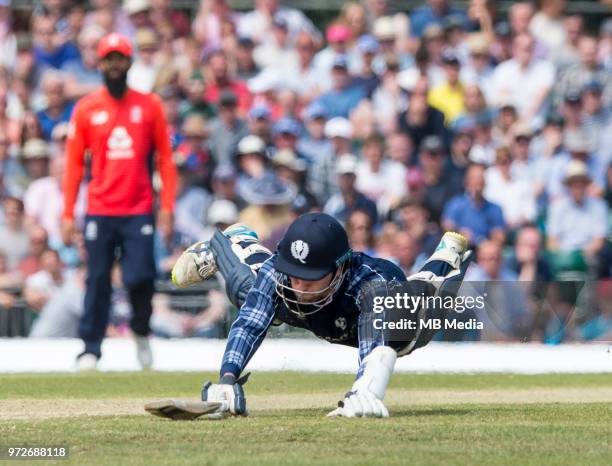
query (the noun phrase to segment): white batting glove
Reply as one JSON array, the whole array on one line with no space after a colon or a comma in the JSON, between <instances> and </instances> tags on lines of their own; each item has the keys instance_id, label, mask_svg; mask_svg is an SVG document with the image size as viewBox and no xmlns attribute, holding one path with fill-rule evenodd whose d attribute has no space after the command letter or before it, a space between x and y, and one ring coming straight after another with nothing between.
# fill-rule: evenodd
<instances>
[{"instance_id":1,"label":"white batting glove","mask_svg":"<svg viewBox=\"0 0 612 466\"><path fill-rule=\"evenodd\" d=\"M220 402L222 405L215 414L249 415L246 408L246 399L242 385L247 381L250 374L245 375L239 379L229 373L220 378L219 384L212 384L210 381L205 384L202 391L202 400L210 402Z\"/></svg>"},{"instance_id":2,"label":"white batting glove","mask_svg":"<svg viewBox=\"0 0 612 466\"><path fill-rule=\"evenodd\" d=\"M384 418L389 417L389 413L383 402L376 397L370 390L363 389L358 391L352 391L347 393L343 401L339 402L339 406L327 415L329 417L345 417L349 418L356 417L371 417Z\"/></svg>"}]
</instances>

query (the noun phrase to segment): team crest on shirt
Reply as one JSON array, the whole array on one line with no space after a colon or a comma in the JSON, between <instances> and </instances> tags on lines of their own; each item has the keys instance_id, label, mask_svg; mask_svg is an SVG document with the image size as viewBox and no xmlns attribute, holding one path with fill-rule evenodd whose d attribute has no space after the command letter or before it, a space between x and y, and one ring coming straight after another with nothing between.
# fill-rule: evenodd
<instances>
[{"instance_id":1,"label":"team crest on shirt","mask_svg":"<svg viewBox=\"0 0 612 466\"><path fill-rule=\"evenodd\" d=\"M306 264L305 260L309 253L309 247L307 243L301 240L296 240L291 243L291 252L292 256L303 264Z\"/></svg>"},{"instance_id":2,"label":"team crest on shirt","mask_svg":"<svg viewBox=\"0 0 612 466\"><path fill-rule=\"evenodd\" d=\"M97 125L101 125L105 124L108 120L109 119L109 115L107 111L103 110L95 112L94 112L91 117L91 124L95 126Z\"/></svg>"},{"instance_id":3,"label":"team crest on shirt","mask_svg":"<svg viewBox=\"0 0 612 466\"><path fill-rule=\"evenodd\" d=\"M107 151L106 155L108 159L128 159L134 157L133 140L124 126L116 126L112 131L108 139L107 146Z\"/></svg>"},{"instance_id":4,"label":"team crest on shirt","mask_svg":"<svg viewBox=\"0 0 612 466\"><path fill-rule=\"evenodd\" d=\"M130 108L130 119L131 123L141 123L143 114L142 107L136 105Z\"/></svg>"}]
</instances>

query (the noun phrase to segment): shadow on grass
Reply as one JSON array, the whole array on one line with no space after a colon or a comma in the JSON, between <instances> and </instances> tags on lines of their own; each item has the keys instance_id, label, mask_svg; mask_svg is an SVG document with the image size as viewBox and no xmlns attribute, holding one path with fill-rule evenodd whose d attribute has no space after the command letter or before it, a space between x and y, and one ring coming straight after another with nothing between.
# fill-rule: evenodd
<instances>
[{"instance_id":1,"label":"shadow on grass","mask_svg":"<svg viewBox=\"0 0 612 466\"><path fill-rule=\"evenodd\" d=\"M390 413L392 417L415 417L438 416L463 416L473 414L474 410L467 409L447 408L416 409L396 408L390 407Z\"/></svg>"}]
</instances>

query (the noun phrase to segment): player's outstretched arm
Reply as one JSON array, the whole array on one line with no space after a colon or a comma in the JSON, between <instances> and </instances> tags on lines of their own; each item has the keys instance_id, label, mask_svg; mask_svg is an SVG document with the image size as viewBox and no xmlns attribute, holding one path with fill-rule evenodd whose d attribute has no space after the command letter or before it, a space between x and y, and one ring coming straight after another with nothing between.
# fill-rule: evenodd
<instances>
[{"instance_id":1,"label":"player's outstretched arm","mask_svg":"<svg viewBox=\"0 0 612 466\"><path fill-rule=\"evenodd\" d=\"M203 389L202 396L203 401L223 403L217 414L247 415L246 399L242 385L247 381L249 375L240 377L240 375L261 344L274 318L276 312L274 300L274 292L273 267L267 261L260 270L254 285L247 295L245 302L231 328L221 366L219 383L215 384L207 383Z\"/></svg>"}]
</instances>

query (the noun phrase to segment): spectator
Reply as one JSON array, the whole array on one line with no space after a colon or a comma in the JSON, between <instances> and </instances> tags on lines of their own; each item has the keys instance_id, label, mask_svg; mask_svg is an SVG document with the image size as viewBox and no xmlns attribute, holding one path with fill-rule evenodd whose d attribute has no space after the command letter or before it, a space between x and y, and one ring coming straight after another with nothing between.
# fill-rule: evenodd
<instances>
[{"instance_id":1,"label":"spectator","mask_svg":"<svg viewBox=\"0 0 612 466\"><path fill-rule=\"evenodd\" d=\"M130 68L128 75L128 85L135 90L144 93L150 93L154 87L160 70L159 65L155 60L158 50L159 38L153 29L145 28L141 28L136 31L135 39L135 43L137 51L137 57Z\"/></svg>"},{"instance_id":2,"label":"spectator","mask_svg":"<svg viewBox=\"0 0 612 466\"><path fill-rule=\"evenodd\" d=\"M324 106L320 103L314 102L307 107L304 111L303 117L305 124L306 134L300 138L296 147L311 164L315 163L318 159L322 158L324 153L328 153L333 150L331 142L325 136L325 127L327 119L327 112Z\"/></svg>"},{"instance_id":3,"label":"spectator","mask_svg":"<svg viewBox=\"0 0 612 466\"><path fill-rule=\"evenodd\" d=\"M28 226L39 225L45 229L49 236L50 244L54 247L61 247L62 243L61 229L60 221L63 210L63 194L62 190L65 167L65 158L64 154L58 154L50 163L50 175L33 181L25 192L24 201L26 219ZM76 215L80 223L84 217L85 187L83 186L79 192L77 204Z\"/></svg>"},{"instance_id":4,"label":"spectator","mask_svg":"<svg viewBox=\"0 0 612 466\"><path fill-rule=\"evenodd\" d=\"M17 41L12 29L12 18L10 6L10 1L4 0L0 5L0 31L0 66L6 69L14 69L16 63L17 47Z\"/></svg>"},{"instance_id":5,"label":"spectator","mask_svg":"<svg viewBox=\"0 0 612 466\"><path fill-rule=\"evenodd\" d=\"M290 41L294 43L297 34L304 31L311 33L316 33L316 30L310 20L299 10L283 6L279 6L277 0L255 0L255 10L248 12L241 16L238 22L238 34L243 37L249 37L255 42L262 42L267 40L271 40L271 19L275 17L283 19L287 23Z\"/></svg>"},{"instance_id":6,"label":"spectator","mask_svg":"<svg viewBox=\"0 0 612 466\"><path fill-rule=\"evenodd\" d=\"M568 194L552 204L547 219L547 247L552 251L566 252L581 251L587 258L594 259L603 247L608 230L607 222L608 210L603 200L588 194L588 188L592 181L586 164L579 160L572 160L567 165L565 172L564 183L568 190Z\"/></svg>"},{"instance_id":7,"label":"spectator","mask_svg":"<svg viewBox=\"0 0 612 466\"><path fill-rule=\"evenodd\" d=\"M318 100L328 111L329 117L341 117L348 118L350 114L367 95L363 87L352 83L348 70L348 62L345 56L339 55L334 60L332 70L332 89L328 92L322 95Z\"/></svg>"},{"instance_id":8,"label":"spectator","mask_svg":"<svg viewBox=\"0 0 612 466\"><path fill-rule=\"evenodd\" d=\"M40 139L28 139L24 145L21 154L22 164L25 170L29 182L48 176L49 166L49 147L47 143Z\"/></svg>"},{"instance_id":9,"label":"spectator","mask_svg":"<svg viewBox=\"0 0 612 466\"><path fill-rule=\"evenodd\" d=\"M580 40L578 46L579 62L572 65L562 72L557 81L556 92L559 96L564 96L570 93L579 94L585 86L592 81L597 81L602 85L603 99L606 106L612 105L612 76L609 71L602 66L598 61L597 50L597 41L594 37L584 36Z\"/></svg>"},{"instance_id":10,"label":"spectator","mask_svg":"<svg viewBox=\"0 0 612 466\"><path fill-rule=\"evenodd\" d=\"M415 86L409 97L408 110L399 114L398 121L398 127L409 135L416 147L420 147L422 141L428 136L437 136L443 140L446 138L446 129L444 123L444 115L438 110L428 105L427 98L428 93L427 88L427 81L421 79Z\"/></svg>"},{"instance_id":11,"label":"spectator","mask_svg":"<svg viewBox=\"0 0 612 466\"><path fill-rule=\"evenodd\" d=\"M405 133L396 131L387 135L385 142L386 142L386 154L388 155L389 159L399 163L407 167L413 163L413 154L414 150L413 143L409 136Z\"/></svg>"},{"instance_id":12,"label":"spectator","mask_svg":"<svg viewBox=\"0 0 612 466\"><path fill-rule=\"evenodd\" d=\"M412 13L411 18L410 31L413 36L419 38L423 35L427 26L434 24L443 26L445 20L451 16L455 16L461 19L462 21L467 22L467 18L462 10L452 6L452 1L448 0L428 0L427 4L417 9Z\"/></svg>"},{"instance_id":13,"label":"spectator","mask_svg":"<svg viewBox=\"0 0 612 466\"><path fill-rule=\"evenodd\" d=\"M424 139L419 149L419 167L423 174L424 192L424 196L423 200L431 214L432 221L439 222L443 210L448 201L461 191L461 179L458 172L454 172L447 162L448 158L445 153L442 141L437 136L430 136Z\"/></svg>"},{"instance_id":14,"label":"spectator","mask_svg":"<svg viewBox=\"0 0 612 466\"><path fill-rule=\"evenodd\" d=\"M477 244L487 239L493 240L499 244L503 244L505 239L505 231L506 227L501 208L497 205L487 200L484 196L486 186L485 181L485 167L475 164L469 167L465 176L465 194L456 196L446 205L442 217L444 230L458 231L465 236L471 244Z\"/></svg>"},{"instance_id":15,"label":"spectator","mask_svg":"<svg viewBox=\"0 0 612 466\"><path fill-rule=\"evenodd\" d=\"M304 160L299 158L295 152L290 149L281 149L275 153L271 160L275 173L280 179L286 183L295 185L299 194L308 197L311 202L317 201L312 194L305 187L306 179L307 164Z\"/></svg>"},{"instance_id":16,"label":"spectator","mask_svg":"<svg viewBox=\"0 0 612 466\"><path fill-rule=\"evenodd\" d=\"M74 107L74 102L67 99L65 92L65 81L63 76L57 72L49 70L43 75L41 85L44 96L46 100L46 108L36 113L40 124L43 136L47 141L51 139L52 132L55 126L61 123L67 123L69 120Z\"/></svg>"},{"instance_id":17,"label":"spectator","mask_svg":"<svg viewBox=\"0 0 612 466\"><path fill-rule=\"evenodd\" d=\"M484 192L485 198L501 207L504 219L509 230L515 230L535 219L536 213L536 201L533 183L512 171L512 154L507 147L497 148L495 165L487 169L485 177L486 188Z\"/></svg>"},{"instance_id":18,"label":"spectator","mask_svg":"<svg viewBox=\"0 0 612 466\"><path fill-rule=\"evenodd\" d=\"M44 301L37 318L34 322L30 331L29 338L78 338L78 324L83 312L82 304L85 285L85 275L83 270L71 272L64 271L59 272L54 250L46 250L45 255L45 265L43 269L29 278L26 287L26 293L30 295L30 299Z\"/></svg>"},{"instance_id":19,"label":"spectator","mask_svg":"<svg viewBox=\"0 0 612 466\"><path fill-rule=\"evenodd\" d=\"M265 41L255 47L253 54L254 60L258 67L269 69L281 69L294 63L297 63L297 53L289 39L288 22L283 18L279 16L272 19L271 40Z\"/></svg>"},{"instance_id":20,"label":"spectator","mask_svg":"<svg viewBox=\"0 0 612 466\"><path fill-rule=\"evenodd\" d=\"M239 195L237 187L237 176L234 168L230 165L219 165L213 173L212 190L213 197L216 199L224 199L232 202L241 210L246 207L246 203Z\"/></svg>"},{"instance_id":21,"label":"spectator","mask_svg":"<svg viewBox=\"0 0 612 466\"><path fill-rule=\"evenodd\" d=\"M473 143L472 127L464 126L455 130L450 149L450 157L449 161L453 172L457 173L457 176L463 179L466 170L470 162L470 158L469 158Z\"/></svg>"},{"instance_id":22,"label":"spectator","mask_svg":"<svg viewBox=\"0 0 612 466\"><path fill-rule=\"evenodd\" d=\"M314 65L324 76L329 77L335 62L338 57L343 57L346 64L346 69L351 68L351 72L355 66L356 68L357 56L350 52L350 44L352 40L351 31L347 25L340 23L332 23L326 30L327 47L317 53L314 58Z\"/></svg>"},{"instance_id":23,"label":"spectator","mask_svg":"<svg viewBox=\"0 0 612 466\"><path fill-rule=\"evenodd\" d=\"M252 97L246 85L241 81L234 79L230 72L226 54L219 49L210 52L207 57L206 63L206 67L210 76L210 81L206 87L204 94L204 99L208 102L216 105L221 108L228 105L228 96L233 94L235 103L231 105L236 106L241 116L245 116L251 106Z\"/></svg>"},{"instance_id":24,"label":"spectator","mask_svg":"<svg viewBox=\"0 0 612 466\"><path fill-rule=\"evenodd\" d=\"M346 153L351 153L351 140L353 136L353 128L351 123L346 118L336 117L327 121L325 125L324 132L327 139L331 140L332 146L332 151L321 153L316 160L314 160L312 169L310 173L310 184L312 192L316 195L320 203L325 203L331 196L337 192L336 165L338 157Z\"/></svg>"},{"instance_id":25,"label":"spectator","mask_svg":"<svg viewBox=\"0 0 612 466\"><path fill-rule=\"evenodd\" d=\"M123 0L122 9L128 17L129 25L123 33L128 36L130 40L135 41L138 30L144 28L153 28L154 26L152 21L151 12L152 6L150 0Z\"/></svg>"},{"instance_id":26,"label":"spectator","mask_svg":"<svg viewBox=\"0 0 612 466\"><path fill-rule=\"evenodd\" d=\"M214 159L217 164L225 164L230 162L236 150L239 141L248 134L248 129L246 121L239 117L238 110L238 101L236 95L230 91L224 91L221 96L219 102L219 116L210 123L210 142Z\"/></svg>"},{"instance_id":27,"label":"spectator","mask_svg":"<svg viewBox=\"0 0 612 466\"><path fill-rule=\"evenodd\" d=\"M476 85L482 91L487 103L493 103L495 98L492 89L493 82L492 81L495 69L491 62L490 44L488 38L482 33L476 33L469 36L467 40L467 44L469 51L469 58L466 64L461 68L460 75L460 81L467 85Z\"/></svg>"},{"instance_id":28,"label":"spectator","mask_svg":"<svg viewBox=\"0 0 612 466\"><path fill-rule=\"evenodd\" d=\"M455 132L458 128L473 127L480 121L484 119L491 120L491 113L487 107L482 91L476 84L459 87L463 97L462 107L463 111L452 120L452 127Z\"/></svg>"},{"instance_id":29,"label":"spectator","mask_svg":"<svg viewBox=\"0 0 612 466\"><path fill-rule=\"evenodd\" d=\"M391 209L397 206L406 193L406 167L396 162L384 158L384 148L382 138L377 134L365 140L362 151L364 160L358 164L357 175L357 189L370 199L376 202L378 211L382 217Z\"/></svg>"},{"instance_id":30,"label":"spectator","mask_svg":"<svg viewBox=\"0 0 612 466\"><path fill-rule=\"evenodd\" d=\"M295 187L287 184L278 179L275 175L268 174L258 178L254 178L245 183L241 190L241 195L250 205L240 212L239 221L248 225L256 232L261 240L265 241L276 228L290 224L290 204L296 196L296 191Z\"/></svg>"},{"instance_id":31,"label":"spectator","mask_svg":"<svg viewBox=\"0 0 612 466\"><path fill-rule=\"evenodd\" d=\"M498 106L508 103L513 104L517 110L519 117L529 124L534 128L540 128L545 122L544 116L547 110L547 99L554 83L554 67L550 62L534 58L534 39L527 34L519 34L513 41L512 59L498 65L493 76L493 95L497 97L494 103Z\"/></svg>"},{"instance_id":32,"label":"spectator","mask_svg":"<svg viewBox=\"0 0 612 466\"><path fill-rule=\"evenodd\" d=\"M517 276L519 281L544 284L553 281L553 276L551 268L542 251L542 236L539 230L534 225L527 225L519 229L516 238L513 255L510 258L507 265Z\"/></svg>"},{"instance_id":33,"label":"spectator","mask_svg":"<svg viewBox=\"0 0 612 466\"><path fill-rule=\"evenodd\" d=\"M360 209L356 209L349 213L346 222L346 229L350 246L353 251L366 253L367 254L374 254L374 235L372 219L369 213Z\"/></svg>"},{"instance_id":34,"label":"spectator","mask_svg":"<svg viewBox=\"0 0 612 466\"><path fill-rule=\"evenodd\" d=\"M151 3L152 8L150 14L151 21L157 31L159 31L169 27L172 31L172 38L182 38L187 36L190 32L190 24L188 16L181 10L172 8L172 4L171 0L152 0Z\"/></svg>"},{"instance_id":35,"label":"spectator","mask_svg":"<svg viewBox=\"0 0 612 466\"><path fill-rule=\"evenodd\" d=\"M77 47L70 42L64 42L58 41L58 35L55 28L55 21L53 17L41 15L42 16L34 16L32 23L33 35L33 50L35 63L42 68L48 68L61 69L64 64L79 57L79 52Z\"/></svg>"},{"instance_id":36,"label":"spectator","mask_svg":"<svg viewBox=\"0 0 612 466\"><path fill-rule=\"evenodd\" d=\"M235 57L236 61L236 75L239 80L246 81L254 77L260 73L261 69L259 65L255 62L254 55L255 44L251 38L247 37L242 37L238 39Z\"/></svg>"},{"instance_id":37,"label":"spectator","mask_svg":"<svg viewBox=\"0 0 612 466\"><path fill-rule=\"evenodd\" d=\"M563 21L563 15L566 5L566 0L542 0L540 3L540 9L532 18L529 25L529 30L537 40L545 45L547 49L551 54L560 49L566 40L566 33Z\"/></svg>"},{"instance_id":38,"label":"spectator","mask_svg":"<svg viewBox=\"0 0 612 466\"><path fill-rule=\"evenodd\" d=\"M24 227L24 207L23 203L20 199L12 197L6 197L2 203L3 207L4 225L0 225L0 252L6 256L8 266L8 270L15 270L18 265L29 253L29 246L28 235Z\"/></svg>"},{"instance_id":39,"label":"spectator","mask_svg":"<svg viewBox=\"0 0 612 466\"><path fill-rule=\"evenodd\" d=\"M408 276L414 273L417 260L419 253L419 245L415 238L405 231L400 231L395 235L393 245L394 257L396 260L397 264L404 272Z\"/></svg>"},{"instance_id":40,"label":"spectator","mask_svg":"<svg viewBox=\"0 0 612 466\"><path fill-rule=\"evenodd\" d=\"M354 78L355 83L364 87L367 97L371 98L374 92L381 82L381 78L374 68L374 61L380 49L378 42L373 36L368 34L360 37L357 42L357 48L361 54L362 60L363 62L360 69L357 73Z\"/></svg>"},{"instance_id":41,"label":"spectator","mask_svg":"<svg viewBox=\"0 0 612 466\"><path fill-rule=\"evenodd\" d=\"M185 85L186 99L182 101L179 108L180 118L184 119L189 115L194 113L206 119L213 118L216 114L216 110L205 100L204 95L205 85L203 76L200 71L194 71L190 76Z\"/></svg>"},{"instance_id":42,"label":"spectator","mask_svg":"<svg viewBox=\"0 0 612 466\"><path fill-rule=\"evenodd\" d=\"M277 121L273 128L273 141L274 147L278 150L288 149L297 152L296 146L297 148L298 137L300 136L301 130L300 124L294 119L289 117L284 117Z\"/></svg>"},{"instance_id":43,"label":"spectator","mask_svg":"<svg viewBox=\"0 0 612 466\"><path fill-rule=\"evenodd\" d=\"M534 157L532 156L531 145L533 134L529 126L518 122L511 127L511 131L512 136L510 148L511 154L511 165L512 175L518 179L522 179L532 184L535 175L534 162Z\"/></svg>"},{"instance_id":44,"label":"spectator","mask_svg":"<svg viewBox=\"0 0 612 466\"><path fill-rule=\"evenodd\" d=\"M186 117L181 128L182 141L177 147L174 154L175 161L181 166L185 180L190 185L197 185L203 188L209 188L213 167L213 163L208 139L209 137L209 130L204 119L195 112Z\"/></svg>"},{"instance_id":45,"label":"spectator","mask_svg":"<svg viewBox=\"0 0 612 466\"><path fill-rule=\"evenodd\" d=\"M263 177L267 173L266 156L266 150L264 142L258 137L250 134L239 141L237 153L237 165L240 171L238 186L241 191L250 180Z\"/></svg>"},{"instance_id":46,"label":"spectator","mask_svg":"<svg viewBox=\"0 0 612 466\"><path fill-rule=\"evenodd\" d=\"M442 60L445 77L444 81L431 89L428 96L428 101L430 105L443 113L447 125L452 123L464 112L464 98L465 90L463 85L459 80L459 75L461 66L458 58L450 49L443 53Z\"/></svg>"},{"instance_id":47,"label":"spectator","mask_svg":"<svg viewBox=\"0 0 612 466\"><path fill-rule=\"evenodd\" d=\"M102 84L102 76L97 67L98 66L97 47L99 40L104 36L104 30L94 24L81 30L78 36L79 58L66 62L62 67L62 71L67 74L65 87L67 99L77 99L94 90Z\"/></svg>"},{"instance_id":48,"label":"spectator","mask_svg":"<svg viewBox=\"0 0 612 466\"><path fill-rule=\"evenodd\" d=\"M356 157L351 154L344 154L338 158L335 171L337 174L337 184L339 188L339 193L331 196L324 206L323 211L334 217L345 225L351 213L356 210L360 210L368 213L372 226L378 222L378 215L376 204L362 193L357 190L356 183L358 168L358 163Z\"/></svg>"},{"instance_id":49,"label":"spectator","mask_svg":"<svg viewBox=\"0 0 612 466\"><path fill-rule=\"evenodd\" d=\"M486 240L478 244L476 265L470 268L466 274L467 281L471 283L477 295L485 297L485 308L475 308L478 321L483 322L482 338L489 340L504 340L524 338L531 319L526 295L520 284L516 283L517 275L504 265L502 258L502 247L498 241Z\"/></svg>"},{"instance_id":50,"label":"spectator","mask_svg":"<svg viewBox=\"0 0 612 466\"><path fill-rule=\"evenodd\" d=\"M610 106L605 106L603 100L603 87L598 81L591 81L585 85L582 91L581 105L582 111L581 120L584 128L588 135L589 139L597 143L598 148L603 146L602 142L606 126L612 122L612 112Z\"/></svg>"},{"instance_id":51,"label":"spectator","mask_svg":"<svg viewBox=\"0 0 612 466\"><path fill-rule=\"evenodd\" d=\"M222 324L225 318L228 304L224 293L218 290L210 290L207 295L210 304L205 308L193 310L172 309L172 303L168 296L160 294L156 295L154 302L154 310L151 322L152 331L155 335L166 338L187 338L191 337L204 338L220 338L222 334Z\"/></svg>"},{"instance_id":52,"label":"spectator","mask_svg":"<svg viewBox=\"0 0 612 466\"><path fill-rule=\"evenodd\" d=\"M43 256L46 250L49 249L47 230L39 226L33 226L29 232L29 244L28 255L21 260L18 266L18 268L22 276L27 279L30 275L34 274L42 269L42 264Z\"/></svg>"},{"instance_id":53,"label":"spectator","mask_svg":"<svg viewBox=\"0 0 612 466\"><path fill-rule=\"evenodd\" d=\"M37 312L42 310L52 296L58 292L64 284L65 275L58 251L50 249L45 249L40 256L40 270L29 275L26 280L23 293L25 300L29 307Z\"/></svg>"},{"instance_id":54,"label":"spectator","mask_svg":"<svg viewBox=\"0 0 612 466\"><path fill-rule=\"evenodd\" d=\"M567 175L567 169L572 160L577 160L586 164L590 179L589 187L589 191L592 195L601 196L605 182L605 167L602 160L594 156L592 144L584 133L580 131L573 131L565 133L564 144L565 151L554 158L550 164L546 179L546 192L551 202L553 202L564 194L566 187L565 179Z\"/></svg>"},{"instance_id":55,"label":"spectator","mask_svg":"<svg viewBox=\"0 0 612 466\"><path fill-rule=\"evenodd\" d=\"M514 134L512 132L512 128L518 121L518 115L515 107L511 104L505 104L500 107L492 131L492 135L497 144L502 145L510 145L513 139Z\"/></svg>"},{"instance_id":56,"label":"spectator","mask_svg":"<svg viewBox=\"0 0 612 466\"><path fill-rule=\"evenodd\" d=\"M184 237L184 242L192 243L200 240L205 237L208 232L206 228L206 212L213 201L211 194L198 183L194 183L193 172L186 161L177 161L177 168L178 175L177 182L177 193L175 211L175 226L176 232Z\"/></svg>"},{"instance_id":57,"label":"spectator","mask_svg":"<svg viewBox=\"0 0 612 466\"><path fill-rule=\"evenodd\" d=\"M426 259L433 253L439 242L442 234L437 223L431 221L429 212L423 204L416 200L410 199L403 202L396 211L396 223L400 226L401 230L406 232L418 243L419 257L415 259L418 263Z\"/></svg>"},{"instance_id":58,"label":"spectator","mask_svg":"<svg viewBox=\"0 0 612 466\"><path fill-rule=\"evenodd\" d=\"M262 139L267 147L271 148L273 147L272 140L272 135L271 108L266 104L256 104L249 110L248 119L248 124L250 133Z\"/></svg>"}]
</instances>

